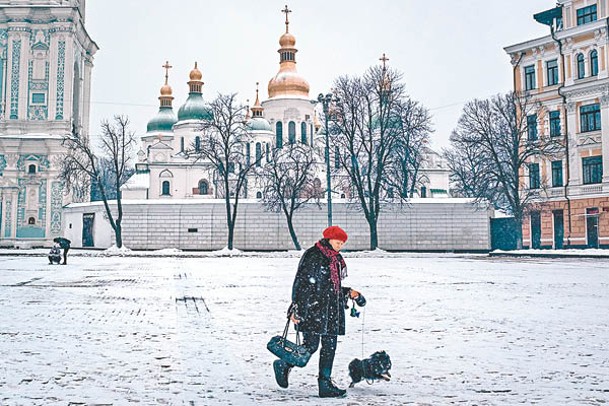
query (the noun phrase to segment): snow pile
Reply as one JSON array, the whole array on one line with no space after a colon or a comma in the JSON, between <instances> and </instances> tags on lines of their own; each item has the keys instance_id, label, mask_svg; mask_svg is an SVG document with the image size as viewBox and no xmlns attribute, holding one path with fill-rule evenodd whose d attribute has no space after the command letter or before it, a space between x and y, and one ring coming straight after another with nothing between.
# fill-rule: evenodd
<instances>
[{"instance_id":1,"label":"snow pile","mask_svg":"<svg viewBox=\"0 0 609 406\"><path fill-rule=\"evenodd\" d=\"M104 255L115 256L123 256L131 253L130 249L124 246L123 245L120 249L115 245L114 245L109 248L103 251Z\"/></svg>"}]
</instances>

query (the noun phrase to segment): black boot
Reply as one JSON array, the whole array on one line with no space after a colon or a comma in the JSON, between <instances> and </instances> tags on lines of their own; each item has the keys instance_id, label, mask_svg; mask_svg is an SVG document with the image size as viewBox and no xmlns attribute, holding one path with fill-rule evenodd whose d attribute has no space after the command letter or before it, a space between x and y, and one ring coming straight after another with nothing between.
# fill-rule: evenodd
<instances>
[{"instance_id":1,"label":"black boot","mask_svg":"<svg viewBox=\"0 0 609 406\"><path fill-rule=\"evenodd\" d=\"M274 361L273 366L276 381L278 385L282 388L288 388L288 377L291 370L293 366L282 360L280 359Z\"/></svg>"},{"instance_id":2,"label":"black boot","mask_svg":"<svg viewBox=\"0 0 609 406\"><path fill-rule=\"evenodd\" d=\"M324 398L341 398L346 396L346 390L339 388L335 386L331 379L327 378L318 378L319 390L319 397Z\"/></svg>"}]
</instances>

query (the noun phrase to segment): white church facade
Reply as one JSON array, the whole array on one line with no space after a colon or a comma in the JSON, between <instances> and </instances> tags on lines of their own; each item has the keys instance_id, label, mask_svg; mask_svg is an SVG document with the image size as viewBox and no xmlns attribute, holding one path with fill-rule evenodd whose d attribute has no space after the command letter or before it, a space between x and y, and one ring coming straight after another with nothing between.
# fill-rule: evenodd
<instances>
[{"instance_id":1,"label":"white church facade","mask_svg":"<svg viewBox=\"0 0 609 406\"><path fill-rule=\"evenodd\" d=\"M65 151L62 145L62 138L71 133L86 135L89 125L90 88L94 54L99 49L85 30L85 0L44 1L38 0L2 0L0 4L0 246L29 246L44 245L62 233L63 206L73 201L58 178L58 157Z\"/></svg>"}]
</instances>

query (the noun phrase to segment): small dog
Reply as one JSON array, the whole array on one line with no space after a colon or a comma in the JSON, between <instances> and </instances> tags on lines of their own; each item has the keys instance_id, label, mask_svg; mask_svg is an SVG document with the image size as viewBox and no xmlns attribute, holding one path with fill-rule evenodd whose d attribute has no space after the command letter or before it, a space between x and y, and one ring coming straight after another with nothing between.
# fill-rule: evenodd
<instances>
[{"instance_id":1,"label":"small dog","mask_svg":"<svg viewBox=\"0 0 609 406\"><path fill-rule=\"evenodd\" d=\"M349 374L352 381L349 387L353 388L355 384L363 380L381 380L390 381L391 377L389 370L391 369L392 365L389 355L384 351L377 351L368 358L361 360L357 359L357 358L350 362L349 367Z\"/></svg>"}]
</instances>

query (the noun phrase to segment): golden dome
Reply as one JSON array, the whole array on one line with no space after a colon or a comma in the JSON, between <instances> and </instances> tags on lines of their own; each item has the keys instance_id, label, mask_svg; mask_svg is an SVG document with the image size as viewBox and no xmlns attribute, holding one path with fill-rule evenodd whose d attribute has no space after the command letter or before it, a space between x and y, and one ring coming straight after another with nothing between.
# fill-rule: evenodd
<instances>
[{"instance_id":1,"label":"golden dome","mask_svg":"<svg viewBox=\"0 0 609 406\"><path fill-rule=\"evenodd\" d=\"M281 96L292 96L309 97L309 91L310 87L307 81L302 76L297 73L295 69L291 70L287 70L281 69L277 75L269 81L268 88L269 98Z\"/></svg>"},{"instance_id":2,"label":"golden dome","mask_svg":"<svg viewBox=\"0 0 609 406\"><path fill-rule=\"evenodd\" d=\"M160 92L161 96L171 96L172 94L172 87L167 84L166 84L161 87Z\"/></svg>"},{"instance_id":3,"label":"golden dome","mask_svg":"<svg viewBox=\"0 0 609 406\"><path fill-rule=\"evenodd\" d=\"M283 48L294 48L296 43L296 39L295 38L291 33L287 32L280 37L279 42L280 46Z\"/></svg>"},{"instance_id":4,"label":"golden dome","mask_svg":"<svg viewBox=\"0 0 609 406\"><path fill-rule=\"evenodd\" d=\"M197 62L195 62L195 64L194 69L190 72L190 76L189 76L191 81L200 81L202 78L202 74L200 70L199 70L197 66Z\"/></svg>"}]
</instances>

